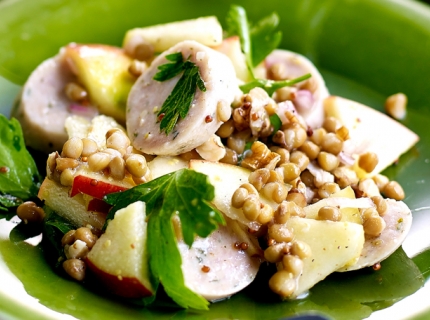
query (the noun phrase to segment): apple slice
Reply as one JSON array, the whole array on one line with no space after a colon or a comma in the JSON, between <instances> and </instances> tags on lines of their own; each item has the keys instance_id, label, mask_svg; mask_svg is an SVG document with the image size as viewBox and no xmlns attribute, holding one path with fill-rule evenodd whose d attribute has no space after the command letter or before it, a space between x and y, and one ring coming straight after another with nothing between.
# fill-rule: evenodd
<instances>
[{"instance_id":1,"label":"apple slice","mask_svg":"<svg viewBox=\"0 0 430 320\"><path fill-rule=\"evenodd\" d=\"M389 257L393 252L399 248L405 239L412 225L412 214L410 210L404 202L391 199L385 199L387 206L387 210L383 216L386 226L380 235L376 237L366 237L366 240L363 249L357 262L352 265L346 266L337 271L346 271L355 270L373 265Z\"/></svg>"},{"instance_id":2,"label":"apple slice","mask_svg":"<svg viewBox=\"0 0 430 320\"><path fill-rule=\"evenodd\" d=\"M88 201L87 210L87 211L96 212L106 213L107 214L112 207L112 206L105 202L105 201L95 198L93 198Z\"/></svg>"},{"instance_id":3,"label":"apple slice","mask_svg":"<svg viewBox=\"0 0 430 320\"><path fill-rule=\"evenodd\" d=\"M354 101L335 96L331 96L324 100L324 107L326 116L332 116L340 120L341 123L348 128L350 137L344 144L344 150L347 154L358 155L367 152L375 152L378 156L379 162L375 169L369 175L357 166L353 167L360 178L377 174L397 160L400 156L418 142L419 138L416 134L397 121L378 111L369 107Z\"/></svg>"},{"instance_id":4,"label":"apple slice","mask_svg":"<svg viewBox=\"0 0 430 320\"><path fill-rule=\"evenodd\" d=\"M340 268L353 263L358 259L363 248L364 240L364 234L363 227L357 223L327 221L317 220L295 217L291 217L287 223L287 228L293 231L296 240L303 241L310 246L312 253L310 257L303 259L304 266L302 274L299 276L296 290L290 298L295 298L299 296L332 273L336 271Z\"/></svg>"},{"instance_id":5,"label":"apple slice","mask_svg":"<svg viewBox=\"0 0 430 320\"><path fill-rule=\"evenodd\" d=\"M216 46L221 44L223 36L222 28L219 22L215 16L209 16L195 19L180 21L140 28L130 29L126 34L123 43L123 48L131 55L133 55L135 48L142 43L152 45L155 52L162 52L170 48L180 42L187 40L193 40L207 46Z\"/></svg>"},{"instance_id":6,"label":"apple slice","mask_svg":"<svg viewBox=\"0 0 430 320\"><path fill-rule=\"evenodd\" d=\"M234 36L224 39L220 45L213 48L216 50L228 56L232 62L235 69L237 78L245 82L249 81L250 75L245 56L241 49L240 38L237 36Z\"/></svg>"},{"instance_id":7,"label":"apple slice","mask_svg":"<svg viewBox=\"0 0 430 320\"><path fill-rule=\"evenodd\" d=\"M303 207L306 214L306 218L313 219L317 219L319 209L325 206L339 206L341 211L342 216L341 221L352 222L362 224L362 219L360 214L358 208L368 208L374 206L373 202L368 198L364 198L356 199L355 194L352 188L349 186L333 194L328 198L323 199L313 204Z\"/></svg>"},{"instance_id":8,"label":"apple slice","mask_svg":"<svg viewBox=\"0 0 430 320\"><path fill-rule=\"evenodd\" d=\"M106 213L100 212L87 211L87 204L82 194L78 194L72 198L69 195L69 188L61 185L47 178L45 178L39 190L38 197L48 206L52 209L59 215L70 222L77 227L85 226L89 224L96 229L101 230L104 224L106 217Z\"/></svg>"},{"instance_id":9,"label":"apple slice","mask_svg":"<svg viewBox=\"0 0 430 320\"><path fill-rule=\"evenodd\" d=\"M125 129L112 118L104 115L100 115L95 117L90 121L87 119L77 115L66 118L65 124L65 128L67 132L69 139L75 137L82 139L83 138L88 138L94 140L97 144L100 150L106 148L106 134L110 129L117 128L123 130L125 133Z\"/></svg>"},{"instance_id":10,"label":"apple slice","mask_svg":"<svg viewBox=\"0 0 430 320\"><path fill-rule=\"evenodd\" d=\"M110 292L116 295L129 298L140 298L150 296L154 294L154 290L149 279L149 266L148 257L145 250L147 235L146 210L145 203L138 201L116 212L115 217L109 224L105 232L98 240L87 256L86 261L89 269L102 285Z\"/></svg>"},{"instance_id":11,"label":"apple slice","mask_svg":"<svg viewBox=\"0 0 430 320\"><path fill-rule=\"evenodd\" d=\"M151 173L153 180L161 176L174 172L184 168L188 168L189 165L187 161L178 156L156 156L152 161L148 162L148 167Z\"/></svg>"},{"instance_id":12,"label":"apple slice","mask_svg":"<svg viewBox=\"0 0 430 320\"><path fill-rule=\"evenodd\" d=\"M126 189L130 189L127 187L105 182L96 178L84 175L78 175L74 177L74 178L70 196L73 197L79 193L83 193L89 195L93 197L101 200L104 196L108 194L128 190Z\"/></svg>"},{"instance_id":13,"label":"apple slice","mask_svg":"<svg viewBox=\"0 0 430 320\"><path fill-rule=\"evenodd\" d=\"M125 123L125 111L128 94L136 79L128 72L132 59L124 53L122 49L113 46L93 44L87 45L82 45L73 43L64 47L64 55L66 60L69 64L72 71L87 90L91 101L103 114L113 117L121 123Z\"/></svg>"},{"instance_id":14,"label":"apple slice","mask_svg":"<svg viewBox=\"0 0 430 320\"><path fill-rule=\"evenodd\" d=\"M190 160L189 167L191 169L205 174L208 176L210 183L215 187L215 196L212 202L216 207L219 210L231 219L236 220L250 227L252 227L256 222L249 221L244 215L241 209L234 208L231 204L231 200L234 193L241 185L248 182L248 177L251 171L245 168L230 164L200 160ZM262 203L269 205L274 209L278 208L278 204L264 196L260 194L260 199Z\"/></svg>"}]
</instances>

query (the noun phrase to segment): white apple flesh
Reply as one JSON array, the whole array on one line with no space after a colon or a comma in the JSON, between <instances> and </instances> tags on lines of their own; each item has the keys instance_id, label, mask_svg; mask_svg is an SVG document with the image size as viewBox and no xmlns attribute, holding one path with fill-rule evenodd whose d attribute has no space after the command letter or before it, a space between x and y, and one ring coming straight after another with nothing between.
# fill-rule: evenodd
<instances>
[{"instance_id":1,"label":"white apple flesh","mask_svg":"<svg viewBox=\"0 0 430 320\"><path fill-rule=\"evenodd\" d=\"M356 165L354 168L360 178L377 174L397 160L397 159L419 141L419 137L409 129L397 121L382 113L369 107L354 101L335 96L331 96L324 101L324 109L327 116L332 116L338 119L349 131L350 139L345 141L344 146L344 151L350 155L357 155L367 152L375 152L378 156L378 163L375 169L371 173L367 173Z\"/></svg>"},{"instance_id":2,"label":"white apple flesh","mask_svg":"<svg viewBox=\"0 0 430 320\"><path fill-rule=\"evenodd\" d=\"M148 258L146 253L147 225L146 221L145 206L143 202L138 201L116 212L114 220L110 221L105 233L100 237L88 255L86 260L88 267L94 275L106 289L112 293L123 297L132 298L138 298L150 296L154 293L149 277L149 269Z\"/></svg>"},{"instance_id":3,"label":"white apple flesh","mask_svg":"<svg viewBox=\"0 0 430 320\"><path fill-rule=\"evenodd\" d=\"M299 296L332 273L340 268L353 263L358 259L363 248L364 240L364 234L363 227L357 223L343 222L324 221L295 217L291 217L287 223L288 229L293 230L295 240L299 240L304 242L310 246L311 250L311 256L303 259L304 266L303 271L297 282L297 287L293 294L290 298L295 298Z\"/></svg>"}]
</instances>

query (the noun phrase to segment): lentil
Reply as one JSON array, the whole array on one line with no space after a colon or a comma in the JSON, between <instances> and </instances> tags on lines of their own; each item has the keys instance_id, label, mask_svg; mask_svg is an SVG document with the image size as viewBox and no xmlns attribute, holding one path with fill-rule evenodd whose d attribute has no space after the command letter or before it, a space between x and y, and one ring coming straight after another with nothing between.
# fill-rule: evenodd
<instances>
[{"instance_id":1,"label":"lentil","mask_svg":"<svg viewBox=\"0 0 430 320\"><path fill-rule=\"evenodd\" d=\"M302 260L297 256L293 255L285 255L282 260L283 267L286 271L290 272L296 277L300 275L303 271L303 269L304 265Z\"/></svg>"},{"instance_id":2,"label":"lentil","mask_svg":"<svg viewBox=\"0 0 430 320\"><path fill-rule=\"evenodd\" d=\"M308 244L304 243L306 242L296 240L296 241L293 242L291 246L291 254L295 255L302 259L304 259L311 256L311 249Z\"/></svg>"},{"instance_id":3,"label":"lentil","mask_svg":"<svg viewBox=\"0 0 430 320\"><path fill-rule=\"evenodd\" d=\"M378 213L380 216L384 216L386 212L387 208L387 204L385 200L380 196L373 196L371 198L373 202L376 206L376 209Z\"/></svg>"},{"instance_id":4,"label":"lentil","mask_svg":"<svg viewBox=\"0 0 430 320\"><path fill-rule=\"evenodd\" d=\"M74 234L74 238L77 240L80 240L84 242L90 250L93 247L97 240L97 236L95 236L89 228L85 227L79 227Z\"/></svg>"},{"instance_id":5,"label":"lentil","mask_svg":"<svg viewBox=\"0 0 430 320\"><path fill-rule=\"evenodd\" d=\"M398 120L400 120L404 118L406 114L407 98L406 94L401 93L397 93L388 97L385 102L385 109L388 114L392 117Z\"/></svg>"},{"instance_id":6,"label":"lentil","mask_svg":"<svg viewBox=\"0 0 430 320\"><path fill-rule=\"evenodd\" d=\"M17 215L20 219L24 221L25 224L32 223L38 223L42 222L45 216L45 214L44 210L35 203L31 201L27 201L18 206L17 211Z\"/></svg>"},{"instance_id":7,"label":"lentil","mask_svg":"<svg viewBox=\"0 0 430 320\"><path fill-rule=\"evenodd\" d=\"M227 138L231 136L233 133L235 128L234 127L233 120L231 119L226 122L223 123L219 128L216 133L219 137L223 138Z\"/></svg>"},{"instance_id":8,"label":"lentil","mask_svg":"<svg viewBox=\"0 0 430 320\"><path fill-rule=\"evenodd\" d=\"M80 281L84 280L85 276L86 267L85 263L81 260L77 259L69 259L63 262L63 268L69 276L78 281Z\"/></svg>"},{"instance_id":9,"label":"lentil","mask_svg":"<svg viewBox=\"0 0 430 320\"><path fill-rule=\"evenodd\" d=\"M63 235L61 242L62 246L64 247L66 245L70 245L76 240L75 238L75 234L76 230L71 230L69 231Z\"/></svg>"},{"instance_id":10,"label":"lentil","mask_svg":"<svg viewBox=\"0 0 430 320\"><path fill-rule=\"evenodd\" d=\"M88 94L86 90L80 85L76 83L73 82L69 82L65 87L65 93L68 98L73 101L80 102L87 99L88 98Z\"/></svg>"},{"instance_id":11,"label":"lentil","mask_svg":"<svg viewBox=\"0 0 430 320\"><path fill-rule=\"evenodd\" d=\"M269 170L265 168L261 168L256 170L252 172L251 173L248 178L249 181L258 191L261 190L268 180L270 176L270 172Z\"/></svg>"},{"instance_id":12,"label":"lentil","mask_svg":"<svg viewBox=\"0 0 430 320\"><path fill-rule=\"evenodd\" d=\"M337 156L333 154L326 152L323 151L319 153L317 158L318 162L318 163L323 170L328 171L332 171L338 167L340 162Z\"/></svg>"},{"instance_id":13,"label":"lentil","mask_svg":"<svg viewBox=\"0 0 430 320\"><path fill-rule=\"evenodd\" d=\"M280 203L285 200L288 194L288 190L284 183L276 182L269 182L263 187L262 191L265 196L274 201L277 203Z\"/></svg>"},{"instance_id":14,"label":"lentil","mask_svg":"<svg viewBox=\"0 0 430 320\"><path fill-rule=\"evenodd\" d=\"M88 164L91 171L95 172L100 171L108 167L109 164L111 160L111 156L108 154L104 152L97 152L88 156Z\"/></svg>"},{"instance_id":15,"label":"lentil","mask_svg":"<svg viewBox=\"0 0 430 320\"><path fill-rule=\"evenodd\" d=\"M300 146L299 150L303 152L310 160L313 160L317 158L319 153L320 153L320 147L313 142L309 140L307 140Z\"/></svg>"},{"instance_id":16,"label":"lentil","mask_svg":"<svg viewBox=\"0 0 430 320\"><path fill-rule=\"evenodd\" d=\"M318 195L322 198L327 198L331 195L341 190L338 184L329 182L324 184L318 189Z\"/></svg>"},{"instance_id":17,"label":"lentil","mask_svg":"<svg viewBox=\"0 0 430 320\"><path fill-rule=\"evenodd\" d=\"M268 227L268 236L273 239L277 242L279 243L284 242L289 242L293 240L293 235L291 231L283 224L274 224Z\"/></svg>"},{"instance_id":18,"label":"lentil","mask_svg":"<svg viewBox=\"0 0 430 320\"><path fill-rule=\"evenodd\" d=\"M126 149L130 146L130 141L126 134L120 130L116 130L109 135L106 140L106 147L109 148L114 149L120 152L121 156L122 156L126 153Z\"/></svg>"},{"instance_id":19,"label":"lentil","mask_svg":"<svg viewBox=\"0 0 430 320\"><path fill-rule=\"evenodd\" d=\"M360 155L358 162L359 167L361 168L368 173L372 172L375 168L378 163L378 157L376 153L372 152L367 152L365 153Z\"/></svg>"},{"instance_id":20,"label":"lentil","mask_svg":"<svg viewBox=\"0 0 430 320\"><path fill-rule=\"evenodd\" d=\"M68 158L77 159L81 156L83 149L83 143L81 139L75 137L66 141L64 145L63 146L62 154L63 156Z\"/></svg>"},{"instance_id":21,"label":"lentil","mask_svg":"<svg viewBox=\"0 0 430 320\"><path fill-rule=\"evenodd\" d=\"M342 216L339 208L330 206L323 206L325 207L321 207L318 212L318 220L325 220L336 221L340 221Z\"/></svg>"},{"instance_id":22,"label":"lentil","mask_svg":"<svg viewBox=\"0 0 430 320\"><path fill-rule=\"evenodd\" d=\"M260 224L264 224L268 223L273 219L274 215L274 211L271 206L270 206L266 204L260 204L260 211L258 215L257 220Z\"/></svg>"},{"instance_id":23,"label":"lentil","mask_svg":"<svg viewBox=\"0 0 430 320\"><path fill-rule=\"evenodd\" d=\"M257 198L258 197L248 197L244 202L242 208L244 215L248 220L252 221L256 221L256 220L260 213L260 204Z\"/></svg>"},{"instance_id":24,"label":"lentil","mask_svg":"<svg viewBox=\"0 0 430 320\"><path fill-rule=\"evenodd\" d=\"M285 243L282 242L268 247L264 252L264 257L268 262L272 263L276 263L281 261L284 255L288 254L289 252L289 246Z\"/></svg>"},{"instance_id":25,"label":"lentil","mask_svg":"<svg viewBox=\"0 0 430 320\"><path fill-rule=\"evenodd\" d=\"M386 197L399 201L404 199L405 198L405 194L403 189L399 183L395 181L390 181L390 182L386 184L382 192L383 192Z\"/></svg>"},{"instance_id":26,"label":"lentil","mask_svg":"<svg viewBox=\"0 0 430 320\"><path fill-rule=\"evenodd\" d=\"M237 153L233 150L229 148L226 147L225 150L226 151L225 156L219 161L221 162L234 165L237 165L238 161L238 157Z\"/></svg>"},{"instance_id":27,"label":"lentil","mask_svg":"<svg viewBox=\"0 0 430 320\"><path fill-rule=\"evenodd\" d=\"M78 160L69 158L57 158L56 161L56 170L58 170L60 172L64 170L69 168L73 169L79 166L79 164L80 164Z\"/></svg>"},{"instance_id":28,"label":"lentil","mask_svg":"<svg viewBox=\"0 0 430 320\"><path fill-rule=\"evenodd\" d=\"M144 62L134 59L130 64L128 68L128 72L133 76L137 78L138 77L147 69L148 65Z\"/></svg>"},{"instance_id":29,"label":"lentil","mask_svg":"<svg viewBox=\"0 0 430 320\"><path fill-rule=\"evenodd\" d=\"M291 192L287 195L286 200L289 201L296 203L299 207L305 207L307 204L305 196L302 193L298 192L293 192L289 191Z\"/></svg>"},{"instance_id":30,"label":"lentil","mask_svg":"<svg viewBox=\"0 0 430 320\"><path fill-rule=\"evenodd\" d=\"M235 208L241 208L244 204L245 200L249 197L249 193L247 189L240 187L234 193L232 197L232 206Z\"/></svg>"},{"instance_id":31,"label":"lentil","mask_svg":"<svg viewBox=\"0 0 430 320\"><path fill-rule=\"evenodd\" d=\"M64 170L63 170L61 174L60 175L60 181L61 185L66 186L73 186L74 174L72 170L73 169L68 168Z\"/></svg>"},{"instance_id":32,"label":"lentil","mask_svg":"<svg viewBox=\"0 0 430 320\"><path fill-rule=\"evenodd\" d=\"M139 154L132 154L126 159L125 163L125 167L129 173L136 177L141 177L145 175L147 173L148 169L146 160L144 156Z\"/></svg>"},{"instance_id":33,"label":"lentil","mask_svg":"<svg viewBox=\"0 0 430 320\"><path fill-rule=\"evenodd\" d=\"M270 279L269 282L269 286L271 290L282 297L288 297L292 295L296 289L296 281L293 277L292 273L289 272L285 270L279 270L281 271L277 271Z\"/></svg>"},{"instance_id":34,"label":"lentil","mask_svg":"<svg viewBox=\"0 0 430 320\"><path fill-rule=\"evenodd\" d=\"M319 128L314 130L313 129L312 137L311 135L310 140L314 143L319 146L321 146L323 140L325 135L327 134L327 131L323 128Z\"/></svg>"},{"instance_id":35,"label":"lentil","mask_svg":"<svg viewBox=\"0 0 430 320\"><path fill-rule=\"evenodd\" d=\"M379 236L381 233L385 228L386 224L382 217L378 216L370 216L372 217L365 218L363 222L363 227L365 234L367 234L371 236Z\"/></svg>"},{"instance_id":36,"label":"lentil","mask_svg":"<svg viewBox=\"0 0 430 320\"><path fill-rule=\"evenodd\" d=\"M231 115L231 108L229 104L222 100L217 103L217 115L219 120L223 122L225 122L229 120Z\"/></svg>"},{"instance_id":37,"label":"lentil","mask_svg":"<svg viewBox=\"0 0 430 320\"><path fill-rule=\"evenodd\" d=\"M343 141L334 133L327 133L322 139L321 143L321 147L322 151L326 151L335 155L337 155L342 151L343 145Z\"/></svg>"},{"instance_id":38,"label":"lentil","mask_svg":"<svg viewBox=\"0 0 430 320\"><path fill-rule=\"evenodd\" d=\"M269 149L279 155L280 155L280 159L278 163L278 165L280 165L289 162L290 154L290 153L287 149L278 147L277 146L273 146Z\"/></svg>"},{"instance_id":39,"label":"lentil","mask_svg":"<svg viewBox=\"0 0 430 320\"><path fill-rule=\"evenodd\" d=\"M114 179L122 180L124 178L125 174L125 162L122 157L114 157L109 164L110 173Z\"/></svg>"},{"instance_id":40,"label":"lentil","mask_svg":"<svg viewBox=\"0 0 430 320\"><path fill-rule=\"evenodd\" d=\"M337 129L339 129L342 125L339 120L334 117L328 116L330 117L326 117L323 122L323 128L328 132L335 133Z\"/></svg>"}]
</instances>

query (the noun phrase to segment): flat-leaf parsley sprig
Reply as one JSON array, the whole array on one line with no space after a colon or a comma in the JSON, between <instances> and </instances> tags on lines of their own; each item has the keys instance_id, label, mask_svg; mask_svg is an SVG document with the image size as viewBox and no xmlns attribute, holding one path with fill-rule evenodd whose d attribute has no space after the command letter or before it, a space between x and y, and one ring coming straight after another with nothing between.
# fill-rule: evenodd
<instances>
[{"instance_id":1,"label":"flat-leaf parsley sprig","mask_svg":"<svg viewBox=\"0 0 430 320\"><path fill-rule=\"evenodd\" d=\"M240 89L245 93L256 87L262 88L271 96L276 90L286 86L291 86L302 81L306 80L311 77L310 73L297 78L293 79L277 81L264 79L259 79L255 78L253 71L258 64L280 44L282 37L282 33L277 28L279 24L279 17L275 12L269 15L260 20L252 26L248 20L246 12L243 7L236 5L232 5L228 11L226 20L227 28L226 32L230 36L236 35L240 37L241 49L245 57L249 73L251 79L243 85L240 85Z\"/></svg>"},{"instance_id":2,"label":"flat-leaf parsley sprig","mask_svg":"<svg viewBox=\"0 0 430 320\"><path fill-rule=\"evenodd\" d=\"M114 218L115 212L136 201L144 201L146 205L146 212L148 224L146 251L148 249L149 265L155 288L161 282L167 294L180 306L185 308L190 307L196 309L208 309L208 303L205 299L185 286L181 266L182 262L178 247L172 222L172 218L177 214L180 219L183 238L186 244L191 246L195 236L206 237L217 228L219 224L226 224L221 213L209 205L215 194L214 187L209 183L206 175L187 169L182 169L137 186L123 192L110 194L105 197L105 201L113 206L108 215L107 221Z\"/></svg>"},{"instance_id":3,"label":"flat-leaf parsley sprig","mask_svg":"<svg viewBox=\"0 0 430 320\"><path fill-rule=\"evenodd\" d=\"M189 58L185 61L181 52L166 55L166 59L173 62L161 65L158 67L159 71L155 75L153 79L157 81L165 81L170 79L183 72L181 77L176 84L170 94L164 102L161 108L157 114L160 124L160 130L167 135L172 131L179 120L179 118L184 119L188 113L195 95L197 86L202 92L206 92L206 88L203 80L200 75L199 68L196 64L190 61Z\"/></svg>"}]
</instances>

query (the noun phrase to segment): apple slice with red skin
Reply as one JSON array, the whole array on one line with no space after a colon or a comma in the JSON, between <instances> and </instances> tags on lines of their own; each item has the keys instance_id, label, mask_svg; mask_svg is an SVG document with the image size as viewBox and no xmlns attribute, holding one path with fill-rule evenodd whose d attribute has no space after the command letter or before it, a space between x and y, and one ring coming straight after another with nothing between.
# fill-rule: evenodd
<instances>
[{"instance_id":1,"label":"apple slice with red skin","mask_svg":"<svg viewBox=\"0 0 430 320\"><path fill-rule=\"evenodd\" d=\"M93 198L88 202L87 211L104 213L108 213L112 206L105 202L105 201L95 198Z\"/></svg>"},{"instance_id":2,"label":"apple slice with red skin","mask_svg":"<svg viewBox=\"0 0 430 320\"><path fill-rule=\"evenodd\" d=\"M154 290L149 279L149 263L146 248L147 230L145 202L138 201L116 212L115 217L109 224L104 234L102 234L86 258L87 265L91 275L107 290L116 295L128 298L140 298L150 296L154 294Z\"/></svg>"},{"instance_id":3,"label":"apple slice with red skin","mask_svg":"<svg viewBox=\"0 0 430 320\"><path fill-rule=\"evenodd\" d=\"M80 193L86 194L98 199L103 199L104 196L108 194L127 190L129 188L109 183L90 177L83 175L78 175L74 178L70 196L73 197Z\"/></svg>"}]
</instances>

